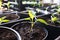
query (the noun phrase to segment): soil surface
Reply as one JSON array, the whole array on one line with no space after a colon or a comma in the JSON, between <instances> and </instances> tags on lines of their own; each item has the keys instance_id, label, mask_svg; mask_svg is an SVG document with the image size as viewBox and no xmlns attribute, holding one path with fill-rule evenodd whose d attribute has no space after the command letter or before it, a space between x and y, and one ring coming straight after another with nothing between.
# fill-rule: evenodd
<instances>
[{"instance_id":1,"label":"soil surface","mask_svg":"<svg viewBox=\"0 0 60 40\"><path fill-rule=\"evenodd\" d=\"M22 38L22 40L42 40L46 35L46 33L45 33L44 29L41 28L36 25L34 27L32 31L31 32L31 27L29 23L25 23L17 25L13 28L19 32Z\"/></svg>"},{"instance_id":2,"label":"soil surface","mask_svg":"<svg viewBox=\"0 0 60 40\"><path fill-rule=\"evenodd\" d=\"M19 18L18 17L18 15L14 14L7 14L6 16L7 18L5 19L12 20Z\"/></svg>"},{"instance_id":3,"label":"soil surface","mask_svg":"<svg viewBox=\"0 0 60 40\"><path fill-rule=\"evenodd\" d=\"M16 34L15 36L14 33L11 31L6 29L0 29L0 40L17 40Z\"/></svg>"}]
</instances>

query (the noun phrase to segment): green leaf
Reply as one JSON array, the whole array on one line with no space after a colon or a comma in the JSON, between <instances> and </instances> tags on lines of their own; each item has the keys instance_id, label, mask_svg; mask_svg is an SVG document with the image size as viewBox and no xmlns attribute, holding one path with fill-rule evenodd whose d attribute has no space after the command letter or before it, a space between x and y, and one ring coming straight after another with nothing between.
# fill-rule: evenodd
<instances>
[{"instance_id":1,"label":"green leaf","mask_svg":"<svg viewBox=\"0 0 60 40\"><path fill-rule=\"evenodd\" d=\"M51 20L53 22L57 21L59 19L56 17L52 17Z\"/></svg>"},{"instance_id":2,"label":"green leaf","mask_svg":"<svg viewBox=\"0 0 60 40\"><path fill-rule=\"evenodd\" d=\"M0 9L2 6L2 0L0 0Z\"/></svg>"},{"instance_id":3,"label":"green leaf","mask_svg":"<svg viewBox=\"0 0 60 40\"><path fill-rule=\"evenodd\" d=\"M0 20L1 21L2 21L1 17Z\"/></svg>"},{"instance_id":4,"label":"green leaf","mask_svg":"<svg viewBox=\"0 0 60 40\"><path fill-rule=\"evenodd\" d=\"M3 17L1 17L1 19L5 19L7 17L5 16Z\"/></svg>"},{"instance_id":5,"label":"green leaf","mask_svg":"<svg viewBox=\"0 0 60 40\"><path fill-rule=\"evenodd\" d=\"M24 20L30 20L30 18L24 18Z\"/></svg>"},{"instance_id":6,"label":"green leaf","mask_svg":"<svg viewBox=\"0 0 60 40\"><path fill-rule=\"evenodd\" d=\"M2 20L2 22L6 22L6 23L10 21L11 20Z\"/></svg>"},{"instance_id":7,"label":"green leaf","mask_svg":"<svg viewBox=\"0 0 60 40\"><path fill-rule=\"evenodd\" d=\"M10 7L10 2L8 0L7 6L9 10Z\"/></svg>"},{"instance_id":8,"label":"green leaf","mask_svg":"<svg viewBox=\"0 0 60 40\"><path fill-rule=\"evenodd\" d=\"M0 17L0 25L2 23L2 19Z\"/></svg>"},{"instance_id":9,"label":"green leaf","mask_svg":"<svg viewBox=\"0 0 60 40\"><path fill-rule=\"evenodd\" d=\"M60 8L56 10L58 11L59 12L60 12Z\"/></svg>"},{"instance_id":10,"label":"green leaf","mask_svg":"<svg viewBox=\"0 0 60 40\"><path fill-rule=\"evenodd\" d=\"M60 24L60 21L58 21L56 22Z\"/></svg>"},{"instance_id":11,"label":"green leaf","mask_svg":"<svg viewBox=\"0 0 60 40\"><path fill-rule=\"evenodd\" d=\"M6 19L5 20L6 16L2 17L0 19L0 24L3 22L7 22L11 21Z\"/></svg>"},{"instance_id":12,"label":"green leaf","mask_svg":"<svg viewBox=\"0 0 60 40\"><path fill-rule=\"evenodd\" d=\"M47 25L49 24L43 19L37 19L36 21L43 23Z\"/></svg>"},{"instance_id":13,"label":"green leaf","mask_svg":"<svg viewBox=\"0 0 60 40\"><path fill-rule=\"evenodd\" d=\"M34 16L35 18L35 13L31 13L33 12L30 10L28 10L28 13L31 19L33 20Z\"/></svg>"}]
</instances>

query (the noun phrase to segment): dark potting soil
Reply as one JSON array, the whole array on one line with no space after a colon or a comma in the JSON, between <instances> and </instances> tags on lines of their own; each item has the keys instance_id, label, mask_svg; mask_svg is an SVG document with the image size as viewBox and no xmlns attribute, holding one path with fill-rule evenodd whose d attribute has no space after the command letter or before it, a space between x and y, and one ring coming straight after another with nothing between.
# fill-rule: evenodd
<instances>
[{"instance_id":1,"label":"dark potting soil","mask_svg":"<svg viewBox=\"0 0 60 40\"><path fill-rule=\"evenodd\" d=\"M15 36L14 33L11 31L6 29L0 29L0 40L17 40L16 34Z\"/></svg>"},{"instance_id":2,"label":"dark potting soil","mask_svg":"<svg viewBox=\"0 0 60 40\"><path fill-rule=\"evenodd\" d=\"M18 15L14 14L7 14L6 17L6 19L11 20L17 19L18 17Z\"/></svg>"},{"instance_id":3,"label":"dark potting soil","mask_svg":"<svg viewBox=\"0 0 60 40\"><path fill-rule=\"evenodd\" d=\"M26 23L28 24L20 24L16 26L15 25L15 30L17 30L20 34L22 38L22 40L42 40L46 35L45 31L43 31L45 30L39 27L35 26L34 27L32 31L29 30L31 30L30 26L31 28L30 24Z\"/></svg>"}]
</instances>

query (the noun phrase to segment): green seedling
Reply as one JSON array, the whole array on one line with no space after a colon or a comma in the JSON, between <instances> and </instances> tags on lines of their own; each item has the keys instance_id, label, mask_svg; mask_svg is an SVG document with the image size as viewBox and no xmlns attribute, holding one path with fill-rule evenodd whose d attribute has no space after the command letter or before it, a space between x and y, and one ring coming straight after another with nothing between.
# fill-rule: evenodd
<instances>
[{"instance_id":1,"label":"green seedling","mask_svg":"<svg viewBox=\"0 0 60 40\"><path fill-rule=\"evenodd\" d=\"M30 20L32 22L31 25L31 32L32 30L32 29L34 25L34 24L36 22L40 22L47 25L49 24L43 19L39 18L40 19L37 18L36 17L36 13L35 13L30 10L28 10L28 13L30 17L26 18L23 19L28 20ZM34 20L32 19L36 18L34 23L34 21Z\"/></svg>"},{"instance_id":2,"label":"green seedling","mask_svg":"<svg viewBox=\"0 0 60 40\"><path fill-rule=\"evenodd\" d=\"M51 20L53 22L57 21L59 19L56 17L52 17Z\"/></svg>"},{"instance_id":3,"label":"green seedling","mask_svg":"<svg viewBox=\"0 0 60 40\"><path fill-rule=\"evenodd\" d=\"M3 21L4 22L6 23L10 21L11 20L4 19L7 17L5 16L3 17L1 17L0 19L0 23L1 25Z\"/></svg>"},{"instance_id":4,"label":"green seedling","mask_svg":"<svg viewBox=\"0 0 60 40\"><path fill-rule=\"evenodd\" d=\"M2 6L2 0L0 0L0 9Z\"/></svg>"},{"instance_id":5,"label":"green seedling","mask_svg":"<svg viewBox=\"0 0 60 40\"><path fill-rule=\"evenodd\" d=\"M60 6L59 4L58 9L56 9L58 14L60 13Z\"/></svg>"},{"instance_id":6,"label":"green seedling","mask_svg":"<svg viewBox=\"0 0 60 40\"><path fill-rule=\"evenodd\" d=\"M57 9L58 15L60 11L60 8Z\"/></svg>"},{"instance_id":7,"label":"green seedling","mask_svg":"<svg viewBox=\"0 0 60 40\"><path fill-rule=\"evenodd\" d=\"M10 2L8 0L7 6L9 10L10 7Z\"/></svg>"},{"instance_id":8,"label":"green seedling","mask_svg":"<svg viewBox=\"0 0 60 40\"><path fill-rule=\"evenodd\" d=\"M40 22L47 25L49 24L43 19L37 19L36 21Z\"/></svg>"},{"instance_id":9,"label":"green seedling","mask_svg":"<svg viewBox=\"0 0 60 40\"><path fill-rule=\"evenodd\" d=\"M52 14L50 22L51 21L53 23L57 22L58 23L60 24L59 18L57 16L59 15L55 16L53 15L55 14Z\"/></svg>"}]
</instances>

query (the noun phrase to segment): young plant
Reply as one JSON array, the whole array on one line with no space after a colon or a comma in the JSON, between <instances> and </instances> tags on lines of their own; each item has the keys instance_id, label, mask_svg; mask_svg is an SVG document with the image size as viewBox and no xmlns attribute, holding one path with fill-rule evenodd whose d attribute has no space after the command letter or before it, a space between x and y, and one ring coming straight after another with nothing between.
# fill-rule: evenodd
<instances>
[{"instance_id":1,"label":"young plant","mask_svg":"<svg viewBox=\"0 0 60 40\"><path fill-rule=\"evenodd\" d=\"M59 15L60 11L60 7L58 10L57 8L57 12Z\"/></svg>"},{"instance_id":2,"label":"young plant","mask_svg":"<svg viewBox=\"0 0 60 40\"><path fill-rule=\"evenodd\" d=\"M28 12L28 13L30 17L29 18L25 18L25 20L31 20L32 24L31 22L31 32L33 29L34 23L38 22L40 22L44 24L48 25L48 24L45 20L40 18L38 20L36 17L36 13L31 11L30 9ZM33 19L35 18L35 22L34 21Z\"/></svg>"},{"instance_id":3,"label":"young plant","mask_svg":"<svg viewBox=\"0 0 60 40\"><path fill-rule=\"evenodd\" d=\"M10 7L10 2L8 0L7 6L9 10Z\"/></svg>"},{"instance_id":4,"label":"young plant","mask_svg":"<svg viewBox=\"0 0 60 40\"><path fill-rule=\"evenodd\" d=\"M0 10L2 6L2 0L0 0Z\"/></svg>"},{"instance_id":5,"label":"young plant","mask_svg":"<svg viewBox=\"0 0 60 40\"><path fill-rule=\"evenodd\" d=\"M51 16L51 20L49 20L53 23L57 23L56 22L60 24L60 21L58 20L60 20L58 16L57 18L58 14L52 14ZM55 17L55 15L56 15L56 16Z\"/></svg>"},{"instance_id":6,"label":"young plant","mask_svg":"<svg viewBox=\"0 0 60 40\"><path fill-rule=\"evenodd\" d=\"M4 19L7 17L5 16L3 17L1 17L0 20L0 24L2 24L2 22L6 22L6 23L10 21L11 20Z\"/></svg>"}]
</instances>

